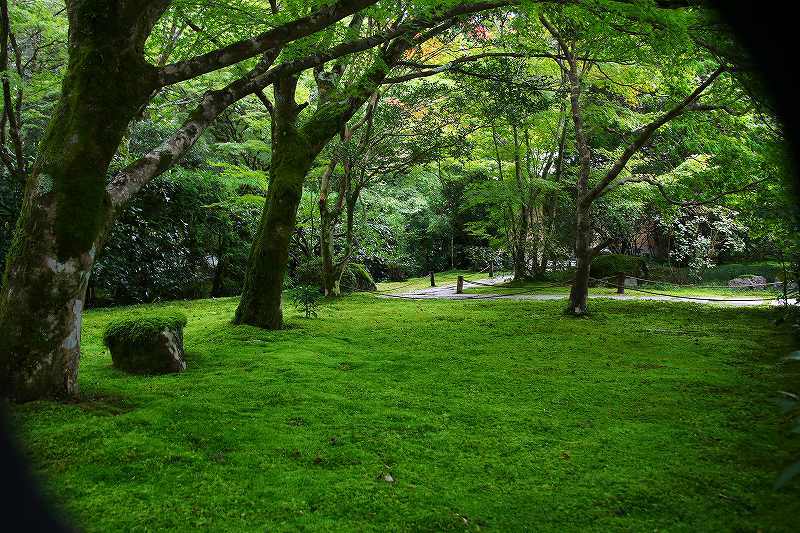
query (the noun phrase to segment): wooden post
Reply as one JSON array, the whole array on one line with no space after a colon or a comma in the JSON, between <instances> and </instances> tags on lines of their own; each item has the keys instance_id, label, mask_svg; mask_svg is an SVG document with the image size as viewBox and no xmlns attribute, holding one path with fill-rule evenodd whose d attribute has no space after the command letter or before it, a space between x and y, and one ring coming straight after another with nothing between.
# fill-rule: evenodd
<instances>
[{"instance_id":1,"label":"wooden post","mask_svg":"<svg viewBox=\"0 0 800 533\"><path fill-rule=\"evenodd\" d=\"M436 287L434 275L434 271L430 271L430 286L432 287Z\"/></svg>"},{"instance_id":2,"label":"wooden post","mask_svg":"<svg viewBox=\"0 0 800 533\"><path fill-rule=\"evenodd\" d=\"M456 294L463 294L463 288L464 280L463 276L459 275L457 279L457 283Z\"/></svg>"},{"instance_id":3,"label":"wooden post","mask_svg":"<svg viewBox=\"0 0 800 533\"><path fill-rule=\"evenodd\" d=\"M617 285L617 294L624 294L625 292L625 284L626 274L623 272L618 272L616 276L618 278L616 279Z\"/></svg>"},{"instance_id":4,"label":"wooden post","mask_svg":"<svg viewBox=\"0 0 800 533\"><path fill-rule=\"evenodd\" d=\"M489 270L490 278L494 278L494 269L493 258L491 258L489 262Z\"/></svg>"}]
</instances>

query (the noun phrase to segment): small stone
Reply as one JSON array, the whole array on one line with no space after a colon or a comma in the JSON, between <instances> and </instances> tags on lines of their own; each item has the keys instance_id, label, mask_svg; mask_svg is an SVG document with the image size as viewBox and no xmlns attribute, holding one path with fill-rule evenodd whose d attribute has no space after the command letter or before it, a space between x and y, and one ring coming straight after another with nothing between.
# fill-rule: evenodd
<instances>
[{"instance_id":1,"label":"small stone","mask_svg":"<svg viewBox=\"0 0 800 533\"><path fill-rule=\"evenodd\" d=\"M383 480L387 482L388 483L394 483L395 481L395 480L391 474L388 473L383 476Z\"/></svg>"}]
</instances>

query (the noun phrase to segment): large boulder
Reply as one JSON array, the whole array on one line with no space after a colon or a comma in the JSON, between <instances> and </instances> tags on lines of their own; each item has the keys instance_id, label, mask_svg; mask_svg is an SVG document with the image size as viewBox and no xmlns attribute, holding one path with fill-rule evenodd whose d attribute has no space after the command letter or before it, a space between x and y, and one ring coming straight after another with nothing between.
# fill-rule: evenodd
<instances>
[{"instance_id":1,"label":"large boulder","mask_svg":"<svg viewBox=\"0 0 800 533\"><path fill-rule=\"evenodd\" d=\"M350 263L349 265L348 272L352 279L352 287L359 291L374 291L378 289L370 273L364 265L359 263Z\"/></svg>"},{"instance_id":2,"label":"large boulder","mask_svg":"<svg viewBox=\"0 0 800 533\"><path fill-rule=\"evenodd\" d=\"M767 280L765 277L758 275L749 275L747 276L743 276L732 279L728 282L728 287L737 289L754 288L762 289L766 288Z\"/></svg>"},{"instance_id":3,"label":"large boulder","mask_svg":"<svg viewBox=\"0 0 800 533\"><path fill-rule=\"evenodd\" d=\"M158 374L182 372L187 368L184 358L183 329L187 322L186 316L179 312L162 311L157 313L139 314L133 313L111 321L107 326L104 333L104 342L111 352L113 366L126 372L138 374Z\"/></svg>"}]
</instances>

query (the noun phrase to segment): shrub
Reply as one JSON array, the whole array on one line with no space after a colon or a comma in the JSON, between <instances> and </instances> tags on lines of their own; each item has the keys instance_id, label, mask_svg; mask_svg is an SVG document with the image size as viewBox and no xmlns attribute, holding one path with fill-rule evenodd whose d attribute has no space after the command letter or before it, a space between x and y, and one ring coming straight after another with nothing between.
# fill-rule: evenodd
<instances>
[{"instance_id":1,"label":"shrub","mask_svg":"<svg viewBox=\"0 0 800 533\"><path fill-rule=\"evenodd\" d=\"M619 254L598 255L592 262L591 269L591 275L596 278L602 278L614 275L619 272L624 272L626 275L640 277L645 261L642 257Z\"/></svg>"},{"instance_id":2,"label":"shrub","mask_svg":"<svg viewBox=\"0 0 800 533\"><path fill-rule=\"evenodd\" d=\"M318 287L311 285L300 285L289 291L288 296L297 309L303 312L306 318L318 317L317 311L322 295Z\"/></svg>"},{"instance_id":3,"label":"shrub","mask_svg":"<svg viewBox=\"0 0 800 533\"><path fill-rule=\"evenodd\" d=\"M556 283L564 282L568 282L574 279L576 272L576 268L569 268L564 270L549 271L544 274L543 279L545 281Z\"/></svg>"},{"instance_id":4,"label":"shrub","mask_svg":"<svg viewBox=\"0 0 800 533\"><path fill-rule=\"evenodd\" d=\"M359 263L349 263L341 278L341 287L343 292L348 292L353 290L366 291L376 290L376 286L372 277L364 265ZM299 265L296 269L294 278L298 285L316 286L318 289L322 287L322 263L320 258L316 258Z\"/></svg>"},{"instance_id":5,"label":"shrub","mask_svg":"<svg viewBox=\"0 0 800 533\"><path fill-rule=\"evenodd\" d=\"M368 256L363 258L363 263L371 274L372 278L384 281L406 281L409 276L409 272L413 271L413 266L407 261L400 259L391 259L378 256Z\"/></svg>"},{"instance_id":6,"label":"shrub","mask_svg":"<svg viewBox=\"0 0 800 533\"><path fill-rule=\"evenodd\" d=\"M105 327L103 338L104 344L108 347L115 342L123 342L131 344L145 343L166 329L182 329L187 323L187 317L182 312L167 310L144 314L132 312L122 317L113 320Z\"/></svg>"},{"instance_id":7,"label":"shrub","mask_svg":"<svg viewBox=\"0 0 800 533\"><path fill-rule=\"evenodd\" d=\"M781 265L776 262L759 262L755 263L735 263L720 265L716 266L705 271L703 275L703 281L716 282L726 282L734 278L752 275L757 275L762 276L770 282L782 277L783 273Z\"/></svg>"},{"instance_id":8,"label":"shrub","mask_svg":"<svg viewBox=\"0 0 800 533\"><path fill-rule=\"evenodd\" d=\"M689 284L689 272L687 268L670 266L655 264L648 264L647 269L648 273L645 277L657 281L663 281L676 284Z\"/></svg>"}]
</instances>

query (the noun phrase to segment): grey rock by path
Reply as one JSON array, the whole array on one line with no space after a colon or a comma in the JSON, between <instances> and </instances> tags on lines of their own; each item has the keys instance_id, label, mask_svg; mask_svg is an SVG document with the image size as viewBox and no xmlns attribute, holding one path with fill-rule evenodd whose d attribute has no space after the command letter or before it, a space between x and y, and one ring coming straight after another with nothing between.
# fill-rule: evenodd
<instances>
[{"instance_id":1,"label":"grey rock by path","mask_svg":"<svg viewBox=\"0 0 800 533\"><path fill-rule=\"evenodd\" d=\"M765 277L757 275L752 275L748 276L744 276L731 279L728 283L728 288L763 288L767 285L767 280Z\"/></svg>"}]
</instances>

